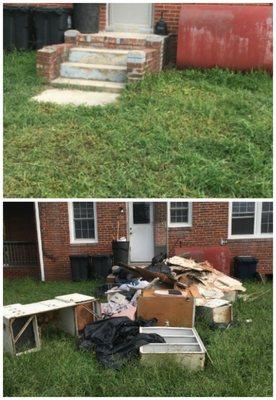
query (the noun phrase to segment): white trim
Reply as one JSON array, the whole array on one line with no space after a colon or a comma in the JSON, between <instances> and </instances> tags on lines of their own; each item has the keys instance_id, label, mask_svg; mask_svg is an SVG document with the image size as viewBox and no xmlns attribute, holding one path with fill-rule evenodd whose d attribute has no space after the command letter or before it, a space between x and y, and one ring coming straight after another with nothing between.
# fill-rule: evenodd
<instances>
[{"instance_id":1,"label":"white trim","mask_svg":"<svg viewBox=\"0 0 276 400\"><path fill-rule=\"evenodd\" d=\"M95 238L93 239L76 239L75 236L74 222L73 213L73 201L68 201L68 218L69 224L70 240L70 244L93 244L98 243L98 236L97 221L97 217L96 202L93 202L94 206L93 208L94 212L94 218Z\"/></svg>"},{"instance_id":2,"label":"white trim","mask_svg":"<svg viewBox=\"0 0 276 400\"><path fill-rule=\"evenodd\" d=\"M170 205L172 201L168 201L167 204L167 220L168 228L175 228L188 227L192 227L192 203L190 202L188 202L188 222L186 223L181 222L179 223L172 223L170 219Z\"/></svg>"},{"instance_id":3,"label":"white trim","mask_svg":"<svg viewBox=\"0 0 276 400\"><path fill-rule=\"evenodd\" d=\"M35 208L35 215L36 225L37 237L38 247L39 257L40 267L41 277L41 281L45 282L45 273L44 266L43 251L41 233L40 219L39 210L39 206L37 201L34 202Z\"/></svg>"},{"instance_id":4,"label":"white trim","mask_svg":"<svg viewBox=\"0 0 276 400\"><path fill-rule=\"evenodd\" d=\"M273 232L271 233L261 233L261 222L262 210L262 206L263 200L262 202L258 201L256 202L255 200L255 205L254 226L254 234L234 235L232 233L232 203L237 201L239 200L234 200L236 201L229 201L228 214L228 239L264 239L273 238Z\"/></svg>"}]
</instances>

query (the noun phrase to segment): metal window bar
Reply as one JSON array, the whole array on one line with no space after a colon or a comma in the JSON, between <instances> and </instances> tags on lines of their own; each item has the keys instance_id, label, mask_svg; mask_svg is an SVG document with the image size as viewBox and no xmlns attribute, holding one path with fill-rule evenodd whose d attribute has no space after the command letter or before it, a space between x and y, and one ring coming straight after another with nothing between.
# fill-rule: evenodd
<instances>
[{"instance_id":1,"label":"metal window bar","mask_svg":"<svg viewBox=\"0 0 276 400\"><path fill-rule=\"evenodd\" d=\"M37 246L36 242L12 241L4 241L3 252L3 257L4 265L10 266L23 265L38 265L39 263Z\"/></svg>"}]
</instances>

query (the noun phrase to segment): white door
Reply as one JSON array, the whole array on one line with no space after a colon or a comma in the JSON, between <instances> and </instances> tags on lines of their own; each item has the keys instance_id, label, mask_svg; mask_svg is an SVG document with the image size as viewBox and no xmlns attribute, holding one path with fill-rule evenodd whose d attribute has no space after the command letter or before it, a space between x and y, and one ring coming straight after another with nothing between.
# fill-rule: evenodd
<instances>
[{"instance_id":1,"label":"white door","mask_svg":"<svg viewBox=\"0 0 276 400\"><path fill-rule=\"evenodd\" d=\"M153 220L153 203L149 202L134 202L129 204L129 216L130 258L130 262L146 262L151 261L154 255L154 243Z\"/></svg>"},{"instance_id":2,"label":"white door","mask_svg":"<svg viewBox=\"0 0 276 400\"><path fill-rule=\"evenodd\" d=\"M152 4L146 3L110 3L108 6L108 30L112 31L121 32L135 32L148 33L153 31L152 26Z\"/></svg>"}]
</instances>

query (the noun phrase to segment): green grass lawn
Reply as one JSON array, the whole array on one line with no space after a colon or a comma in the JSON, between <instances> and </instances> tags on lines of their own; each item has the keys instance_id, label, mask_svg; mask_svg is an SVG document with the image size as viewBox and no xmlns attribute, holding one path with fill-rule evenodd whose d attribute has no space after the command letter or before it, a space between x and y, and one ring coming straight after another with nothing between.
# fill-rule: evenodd
<instances>
[{"instance_id":1,"label":"green grass lawn","mask_svg":"<svg viewBox=\"0 0 276 400\"><path fill-rule=\"evenodd\" d=\"M4 54L4 192L6 197L203 197L272 197L272 79L268 74L260 72L242 74L217 69L204 71L194 70L179 71L171 70L147 77L143 82L127 87L118 103L103 107L65 107L31 102L30 98L44 89L43 80L36 77L35 52Z\"/></svg>"},{"instance_id":2,"label":"green grass lawn","mask_svg":"<svg viewBox=\"0 0 276 400\"><path fill-rule=\"evenodd\" d=\"M14 358L8 355L4 355L4 396L11 396L115 396L186 396L231 396L235 397L250 396L272 396L272 285L268 282L266 286L271 289L270 293L252 302L237 301L234 305L234 318L237 326L226 330L212 330L202 323L197 323L196 327L213 361L214 365L207 361L204 371L190 373L172 362L147 368L141 366L138 359L119 372L103 369L90 352L76 350L75 339L51 329L43 333L42 349L38 352L31 353ZM4 304L43 300L56 295L74 292L92 294L95 287L91 282L81 283L37 283L31 280L4 281ZM263 290L264 286L260 283L246 284L249 293ZM246 319L252 319L252 323L246 323Z\"/></svg>"}]
</instances>

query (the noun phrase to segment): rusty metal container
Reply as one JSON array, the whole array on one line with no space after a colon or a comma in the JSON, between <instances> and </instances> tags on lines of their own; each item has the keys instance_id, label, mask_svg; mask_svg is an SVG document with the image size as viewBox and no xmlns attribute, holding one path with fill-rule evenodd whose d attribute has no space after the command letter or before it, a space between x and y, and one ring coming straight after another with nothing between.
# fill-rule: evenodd
<instances>
[{"instance_id":1,"label":"rusty metal container","mask_svg":"<svg viewBox=\"0 0 276 400\"><path fill-rule=\"evenodd\" d=\"M272 27L272 5L268 5L246 4L242 5L230 4L184 4L181 9L179 23L177 55L177 64L178 68L211 68L217 66L237 70L262 69L272 71L272 62L273 58L272 43L273 36Z\"/></svg>"},{"instance_id":2,"label":"rusty metal container","mask_svg":"<svg viewBox=\"0 0 276 400\"><path fill-rule=\"evenodd\" d=\"M182 255L188 258L191 258L198 262L208 261L213 267L227 275L230 275L232 256L231 252L228 246L185 246L183 247L176 247L174 251L175 255Z\"/></svg>"}]
</instances>

